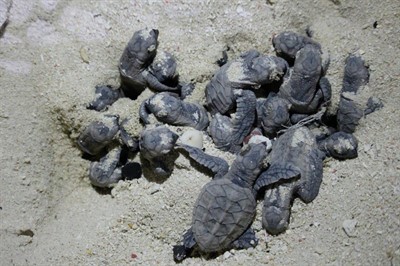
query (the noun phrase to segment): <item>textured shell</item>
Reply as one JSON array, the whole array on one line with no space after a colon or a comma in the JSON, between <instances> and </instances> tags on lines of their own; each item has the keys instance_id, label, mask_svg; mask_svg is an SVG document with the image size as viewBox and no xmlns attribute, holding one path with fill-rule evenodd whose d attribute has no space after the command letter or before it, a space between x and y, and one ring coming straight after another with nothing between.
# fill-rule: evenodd
<instances>
[{"instance_id":1,"label":"textured shell","mask_svg":"<svg viewBox=\"0 0 400 266\"><path fill-rule=\"evenodd\" d=\"M229 248L231 243L244 233L251 223L254 217L256 209L256 202L250 189L241 187L226 179L218 179L206 184L203 188L196 202L193 214L193 223L192 228L195 238L200 249L205 252L216 252Z\"/></svg>"}]
</instances>

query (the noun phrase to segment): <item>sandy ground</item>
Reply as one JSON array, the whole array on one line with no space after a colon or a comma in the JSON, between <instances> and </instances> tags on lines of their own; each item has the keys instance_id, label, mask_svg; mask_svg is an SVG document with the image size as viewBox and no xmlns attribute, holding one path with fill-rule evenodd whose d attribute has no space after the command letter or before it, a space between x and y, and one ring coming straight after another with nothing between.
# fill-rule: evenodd
<instances>
[{"instance_id":1,"label":"sandy ground","mask_svg":"<svg viewBox=\"0 0 400 266\"><path fill-rule=\"evenodd\" d=\"M95 84L119 84L117 65L122 50L134 31L147 27L160 29L160 49L173 53L177 58L182 80L195 82L196 90L190 100L202 102L205 85L217 67L214 63L226 46L231 47L231 58L248 49L255 49L272 55L271 36L286 29L303 33L309 25L316 40L331 53L331 65L327 75L333 85L335 106L340 88L345 57L351 52L360 51L370 66L371 77L369 86L372 94L382 99L386 107L362 121L355 134L360 143L358 158L346 161L327 160L324 169L324 180L317 200L307 205L296 199L292 211L290 230L274 238L261 229L260 208L254 225L261 243L254 249L228 252L212 260L191 258L184 261L183 265L294 265L400 265L400 145L399 80L400 66L397 57L400 52L400 6L397 0L375 1L371 0L299 1L282 0L270 1L180 1L174 0L154 1L14 0L9 15L9 23L0 41L0 152L0 265L122 265L126 264L173 265L172 246L180 241L182 234L190 225L192 207L200 189L211 177L194 170L184 158L175 168L170 178L156 182L148 178L119 183L110 194L99 193L90 184L87 177L88 161L83 159L75 143L79 132L96 116L84 106L92 99ZM137 107L139 102L121 101L110 111L137 116ZM7 6L10 0L0 0L0 24L7 18ZM348 219L356 224L348 236L343 229L343 223ZM208 152L220 155L209 146Z\"/></svg>"}]
</instances>

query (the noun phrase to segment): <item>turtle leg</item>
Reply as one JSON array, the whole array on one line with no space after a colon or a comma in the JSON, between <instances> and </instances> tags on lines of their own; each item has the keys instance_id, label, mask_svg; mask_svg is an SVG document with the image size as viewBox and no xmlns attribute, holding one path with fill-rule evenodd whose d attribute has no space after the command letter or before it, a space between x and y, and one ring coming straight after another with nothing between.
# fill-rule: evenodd
<instances>
[{"instance_id":1,"label":"turtle leg","mask_svg":"<svg viewBox=\"0 0 400 266\"><path fill-rule=\"evenodd\" d=\"M267 170L262 173L261 173L254 186L254 191L257 192L262 188L266 187L277 182L291 179L298 178L301 176L301 172L299 168L295 165L283 162L279 162L270 166Z\"/></svg>"},{"instance_id":2,"label":"turtle leg","mask_svg":"<svg viewBox=\"0 0 400 266\"><path fill-rule=\"evenodd\" d=\"M214 173L214 177L217 178L223 177L228 171L229 170L229 166L227 162L225 160L218 157L207 154L200 149L195 147L194 147L187 145L182 144L178 145L178 147L183 149L187 152L188 152L189 157L201 165L212 171Z\"/></svg>"},{"instance_id":3,"label":"turtle leg","mask_svg":"<svg viewBox=\"0 0 400 266\"><path fill-rule=\"evenodd\" d=\"M197 242L194 238L193 232L191 227L183 236L183 245L175 245L173 248L173 253L174 259L176 262L180 262L184 260L186 257L190 256Z\"/></svg>"},{"instance_id":4,"label":"turtle leg","mask_svg":"<svg viewBox=\"0 0 400 266\"><path fill-rule=\"evenodd\" d=\"M171 87L166 85L162 83L153 75L148 71L146 69L143 73L143 76L147 83L149 87L150 88L154 90L159 92L166 91L178 91L179 89L179 87Z\"/></svg>"},{"instance_id":5,"label":"turtle leg","mask_svg":"<svg viewBox=\"0 0 400 266\"><path fill-rule=\"evenodd\" d=\"M235 146L240 146L243 142L244 138L250 133L252 126L255 120L256 112L256 96L252 91L248 90L235 90L234 94L236 98L237 105L237 109L236 114L232 122L232 130L231 137L232 141L231 144L234 152L235 150Z\"/></svg>"},{"instance_id":6,"label":"turtle leg","mask_svg":"<svg viewBox=\"0 0 400 266\"><path fill-rule=\"evenodd\" d=\"M323 161L325 154L317 149L312 151L310 155L310 160L309 164L313 166L313 170L308 175L302 176L302 181L298 185L296 189L296 194L303 202L308 203L314 200L317 196L319 192L320 185L322 181L323 173Z\"/></svg>"},{"instance_id":7,"label":"turtle leg","mask_svg":"<svg viewBox=\"0 0 400 266\"><path fill-rule=\"evenodd\" d=\"M248 228L241 236L232 243L233 248L238 249L247 249L253 247L255 247L258 243L258 239L255 234L254 230L252 228Z\"/></svg>"}]
</instances>

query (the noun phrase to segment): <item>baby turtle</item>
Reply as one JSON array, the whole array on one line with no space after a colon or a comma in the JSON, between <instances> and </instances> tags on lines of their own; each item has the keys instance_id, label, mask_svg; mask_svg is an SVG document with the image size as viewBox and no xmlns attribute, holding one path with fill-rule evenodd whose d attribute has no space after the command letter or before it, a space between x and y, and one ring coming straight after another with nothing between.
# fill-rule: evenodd
<instances>
[{"instance_id":1,"label":"baby turtle","mask_svg":"<svg viewBox=\"0 0 400 266\"><path fill-rule=\"evenodd\" d=\"M150 165L156 175L163 176L167 176L171 174L172 170L168 167L166 162L167 156L173 149L177 140L179 136L164 126L158 126L154 128L148 128L142 131L141 134L139 143L141 156L150 163Z\"/></svg>"},{"instance_id":2,"label":"baby turtle","mask_svg":"<svg viewBox=\"0 0 400 266\"><path fill-rule=\"evenodd\" d=\"M108 152L105 156L101 158L99 162L96 161L91 163L89 173L89 178L93 186L104 188L114 187L122 177L121 172L121 168L117 166L120 160L121 148L117 147Z\"/></svg>"},{"instance_id":3,"label":"baby turtle","mask_svg":"<svg viewBox=\"0 0 400 266\"><path fill-rule=\"evenodd\" d=\"M354 132L360 120L364 115L364 109L369 109L366 102L360 95L369 81L369 70L361 56L352 54L347 57L344 71L343 84L341 92L337 116L338 130L350 133Z\"/></svg>"},{"instance_id":4,"label":"baby turtle","mask_svg":"<svg viewBox=\"0 0 400 266\"><path fill-rule=\"evenodd\" d=\"M288 60L288 61L292 61L296 56L297 52L299 51L307 45L311 45L315 46L319 50L321 50L321 45L309 37L298 34L294 32L289 31L285 31L273 37L272 42L275 49L278 55Z\"/></svg>"},{"instance_id":5,"label":"baby turtle","mask_svg":"<svg viewBox=\"0 0 400 266\"><path fill-rule=\"evenodd\" d=\"M240 55L238 59L229 62L222 66L215 74L206 87L206 99L208 108L212 114L219 113L224 114L233 108L235 100L234 89L256 89L263 85L280 80L286 71L287 67L287 62L281 58L273 56L264 56L255 50L251 50Z\"/></svg>"},{"instance_id":6,"label":"baby turtle","mask_svg":"<svg viewBox=\"0 0 400 266\"><path fill-rule=\"evenodd\" d=\"M162 51L157 53L152 63L149 67L149 71L157 80L163 84L167 85L174 88L178 85L178 79L179 75L177 71L177 65L176 60L172 54L168 52Z\"/></svg>"},{"instance_id":7,"label":"baby turtle","mask_svg":"<svg viewBox=\"0 0 400 266\"><path fill-rule=\"evenodd\" d=\"M131 135L129 133L126 127L130 123L132 123L132 121L130 121L130 118L125 118L120 124L120 137L122 144L126 146L130 152L135 152L139 151L139 140L138 138Z\"/></svg>"},{"instance_id":8,"label":"baby turtle","mask_svg":"<svg viewBox=\"0 0 400 266\"><path fill-rule=\"evenodd\" d=\"M257 180L254 189L257 191L262 188L266 188L262 218L263 227L271 234L278 234L286 230L288 226L290 213L291 204L294 196L297 196L305 202L308 203L315 199L318 194L323 174L323 160L325 156L318 148L315 137L307 127L300 127L298 128L290 129L278 138L273 145L269 160L270 166L267 170L263 172ZM276 179L293 179L269 186L271 178Z\"/></svg>"},{"instance_id":9,"label":"baby turtle","mask_svg":"<svg viewBox=\"0 0 400 266\"><path fill-rule=\"evenodd\" d=\"M121 74L122 88L125 95L131 98L136 99L139 94L147 87L157 91L176 91L177 87L169 87L158 80L154 73L160 77L157 64L153 65L153 73L149 70L149 66L152 64L157 52L159 30L154 29L148 30L149 29L144 29L135 32L133 36L128 43L120 59L119 69ZM161 67L167 67L167 72L170 72L171 68L170 63L172 61L168 59L159 65Z\"/></svg>"},{"instance_id":10,"label":"baby turtle","mask_svg":"<svg viewBox=\"0 0 400 266\"><path fill-rule=\"evenodd\" d=\"M192 254L193 250L197 250L201 253L219 253L232 248L245 248L254 247L258 241L253 230L250 227L256 211L256 201L255 196L252 191L253 184L263 166L267 153L265 144L261 143L257 144L250 144L238 155L227 173L220 178L213 179L203 187L198 197L194 208L191 228L184 235L183 245L174 246L174 257L176 261L181 261ZM202 156L202 151L196 148L192 149L197 149L196 154L192 158L199 162L204 158L203 165L216 165L220 162ZM268 183L273 183L279 180L274 177Z\"/></svg>"},{"instance_id":11,"label":"baby turtle","mask_svg":"<svg viewBox=\"0 0 400 266\"><path fill-rule=\"evenodd\" d=\"M145 124L149 124L149 114L152 113L156 117L158 121L169 124L179 126L187 126L192 127L198 130L204 130L208 125L209 121L207 112L200 104L184 102L175 95L165 92L161 92L152 96L141 104L139 112L140 117Z\"/></svg>"},{"instance_id":12,"label":"baby turtle","mask_svg":"<svg viewBox=\"0 0 400 266\"><path fill-rule=\"evenodd\" d=\"M266 99L262 98L257 100L257 115L258 125L262 128L264 132L267 136L274 137L278 131L290 125L290 115L289 113L290 105L289 101L271 93Z\"/></svg>"},{"instance_id":13,"label":"baby turtle","mask_svg":"<svg viewBox=\"0 0 400 266\"><path fill-rule=\"evenodd\" d=\"M92 102L88 104L87 109L99 111L102 111L119 99L122 95L121 91L117 89L115 89L108 85L100 85L95 87L95 98Z\"/></svg>"},{"instance_id":14,"label":"baby turtle","mask_svg":"<svg viewBox=\"0 0 400 266\"><path fill-rule=\"evenodd\" d=\"M101 121L95 121L89 124L85 129L79 136L77 142L82 151L91 155L95 155L97 154L112 141L114 137L117 133L119 129L118 122L118 116L110 115L105 115Z\"/></svg>"},{"instance_id":15,"label":"baby turtle","mask_svg":"<svg viewBox=\"0 0 400 266\"><path fill-rule=\"evenodd\" d=\"M353 134L339 131L334 133L318 143L318 148L322 151L328 156L332 157L336 159L342 159L340 160L356 158L358 155L357 149L358 147L358 141Z\"/></svg>"},{"instance_id":16,"label":"baby turtle","mask_svg":"<svg viewBox=\"0 0 400 266\"><path fill-rule=\"evenodd\" d=\"M246 90L235 90L234 94L236 98L236 112L233 119L216 113L209 126L209 132L217 148L234 153L237 153L240 149L244 139L250 132L254 123L256 114L256 96L252 91Z\"/></svg>"},{"instance_id":17,"label":"baby turtle","mask_svg":"<svg viewBox=\"0 0 400 266\"><path fill-rule=\"evenodd\" d=\"M317 86L321 76L321 53L314 45L307 45L297 52L295 62L293 68L290 68L287 74L285 75L283 83L280 88L278 95L291 103L291 111L297 113L314 113L316 110L323 96L322 92L318 93L318 89Z\"/></svg>"}]
</instances>

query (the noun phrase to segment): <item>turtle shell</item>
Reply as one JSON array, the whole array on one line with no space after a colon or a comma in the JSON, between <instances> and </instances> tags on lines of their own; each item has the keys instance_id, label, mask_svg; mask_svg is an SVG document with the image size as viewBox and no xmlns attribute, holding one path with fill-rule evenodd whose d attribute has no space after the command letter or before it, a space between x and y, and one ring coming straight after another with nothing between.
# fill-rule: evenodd
<instances>
[{"instance_id":1,"label":"turtle shell","mask_svg":"<svg viewBox=\"0 0 400 266\"><path fill-rule=\"evenodd\" d=\"M253 219L256 211L256 203L255 198L251 190L240 186L227 179L222 178L207 183L202 189L196 202L193 214L193 221L192 228L195 239L200 249L205 252L217 252L229 248L231 243L246 231Z\"/></svg>"}]
</instances>

